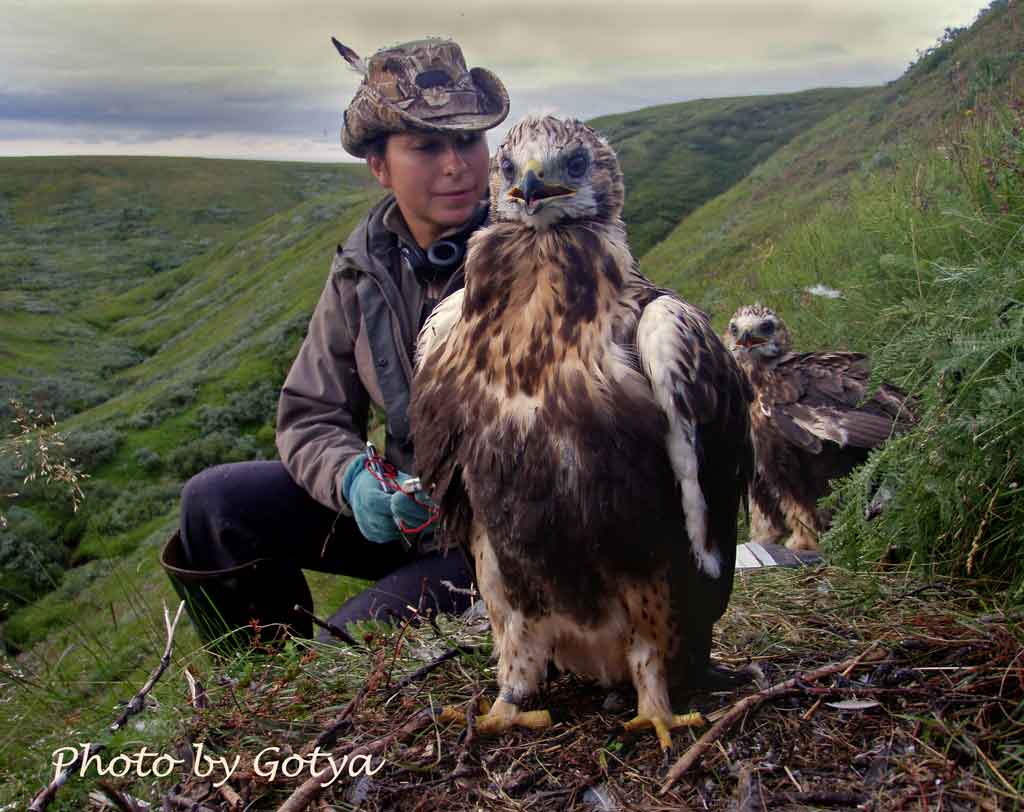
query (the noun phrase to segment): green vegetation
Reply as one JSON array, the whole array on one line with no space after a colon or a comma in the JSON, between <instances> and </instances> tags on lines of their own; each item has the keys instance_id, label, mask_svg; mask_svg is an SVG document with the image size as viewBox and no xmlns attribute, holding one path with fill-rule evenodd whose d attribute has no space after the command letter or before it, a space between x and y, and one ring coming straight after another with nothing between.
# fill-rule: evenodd
<instances>
[{"instance_id":1,"label":"green vegetation","mask_svg":"<svg viewBox=\"0 0 1024 812\"><path fill-rule=\"evenodd\" d=\"M626 178L626 200L624 213L633 255L640 257L675 228L684 217L728 189L785 144L866 93L867 89L820 89L798 93L706 100L652 107L630 113L601 117L588 122L614 145Z\"/></svg>"},{"instance_id":2,"label":"green vegetation","mask_svg":"<svg viewBox=\"0 0 1024 812\"><path fill-rule=\"evenodd\" d=\"M272 456L275 394L301 341L334 250L380 192L363 167L164 159L0 159L0 421L13 417L10 396L57 418L65 445L53 447L54 462L72 457L89 475L78 512L64 481L22 483L23 472L9 454L0 454L0 642L11 656L0 662L0 801L23 801L50 775L49 752L110 723L113 705L140 686L164 644L159 602L175 598L156 561L157 549L172 527L181 485L192 473L217 462ZM911 390L919 403L920 426L873 456L835 495L836 525L825 541L836 560L864 570L883 557L927 571L987 578L990 600L1024 600L1024 573L1014 547L1024 521L1018 448L1024 447L1024 186L1021 112L1002 103L1022 77L1018 8L997 2L967 31L950 31L899 79L882 88L834 90L667 105L592 121L617 146L626 174L631 243L645 273L709 310L721 327L737 305L761 298L787 319L801 348L843 347L872 352L878 376ZM180 706L180 667L212 675L189 623L178 630L177 683L161 686L155 695L168 707ZM347 578L311 575L319 610L336 605L360 586ZM144 735L150 749L170 741L179 720L166 713ZM883 485L895 494L886 511L872 522L863 520L863 506ZM54 808L77 808L83 787L71 788ZM812 294L815 284L839 290L837 300Z\"/></svg>"},{"instance_id":3,"label":"green vegetation","mask_svg":"<svg viewBox=\"0 0 1024 812\"><path fill-rule=\"evenodd\" d=\"M1010 88L1022 86L1024 71L1019 32L1021 24L1019 8L998 1L983 12L967 32L950 32L938 48L944 55L941 64L928 69L931 51L896 81L864 93L814 127L805 130L726 191L683 219L673 231L641 257L642 271L708 310L722 327L732 311L733 292L768 290L760 271L784 234L814 218L823 208L846 199L851 178L891 169L907 147L922 147L953 138L965 114L995 98L1005 98Z\"/></svg>"}]
</instances>

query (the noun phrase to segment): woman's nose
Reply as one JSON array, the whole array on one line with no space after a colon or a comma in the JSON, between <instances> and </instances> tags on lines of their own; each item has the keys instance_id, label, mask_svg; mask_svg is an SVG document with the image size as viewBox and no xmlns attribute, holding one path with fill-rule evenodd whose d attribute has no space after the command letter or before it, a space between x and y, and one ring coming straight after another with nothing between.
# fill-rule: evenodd
<instances>
[{"instance_id":1,"label":"woman's nose","mask_svg":"<svg viewBox=\"0 0 1024 812\"><path fill-rule=\"evenodd\" d=\"M458 145L449 142L444 158L444 169L447 174L454 174L462 170L468 165Z\"/></svg>"}]
</instances>

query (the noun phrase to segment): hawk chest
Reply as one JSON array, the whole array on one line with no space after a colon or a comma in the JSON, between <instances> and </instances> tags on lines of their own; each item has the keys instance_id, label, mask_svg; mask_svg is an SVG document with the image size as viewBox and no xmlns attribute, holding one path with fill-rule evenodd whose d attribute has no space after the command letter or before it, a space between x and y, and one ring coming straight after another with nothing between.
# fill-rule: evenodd
<instances>
[{"instance_id":1,"label":"hawk chest","mask_svg":"<svg viewBox=\"0 0 1024 812\"><path fill-rule=\"evenodd\" d=\"M462 412L466 426L459 454L475 520L484 525L506 566L511 559L549 575L571 567L579 573L562 573L561 582L575 584L588 566L597 571L640 572L656 568L653 551L667 534L680 538L678 499L665 445L668 422L656 403L647 380L629 361L629 348L615 345L600 318L568 332L556 318L512 344L506 356L488 356L489 364L466 364L471 371L456 408ZM514 322L498 327L493 346L504 341L503 327L514 333L519 324ZM636 536L642 534L632 548L621 541Z\"/></svg>"}]
</instances>

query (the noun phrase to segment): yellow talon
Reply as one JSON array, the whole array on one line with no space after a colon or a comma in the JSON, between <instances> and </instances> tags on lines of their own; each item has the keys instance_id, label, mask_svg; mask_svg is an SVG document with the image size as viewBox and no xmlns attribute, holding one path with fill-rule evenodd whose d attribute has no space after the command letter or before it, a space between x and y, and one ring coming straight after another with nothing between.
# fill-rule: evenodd
<instances>
[{"instance_id":1,"label":"yellow talon","mask_svg":"<svg viewBox=\"0 0 1024 812\"><path fill-rule=\"evenodd\" d=\"M622 725L626 731L631 733L653 727L657 736L662 750L667 751L672 749L671 730L680 727L703 727L706 721L698 711L685 714L675 714L667 718L657 717L650 717L638 715Z\"/></svg>"},{"instance_id":2,"label":"yellow talon","mask_svg":"<svg viewBox=\"0 0 1024 812\"><path fill-rule=\"evenodd\" d=\"M520 711L517 706L500 699L492 706L485 700L481 700L480 707L482 714L476 717L475 728L479 734L497 734L515 726L536 730L544 729L552 725L551 715L547 710L535 711ZM440 722L456 722L462 724L466 723L465 713L457 708L445 706L438 718Z\"/></svg>"}]
</instances>

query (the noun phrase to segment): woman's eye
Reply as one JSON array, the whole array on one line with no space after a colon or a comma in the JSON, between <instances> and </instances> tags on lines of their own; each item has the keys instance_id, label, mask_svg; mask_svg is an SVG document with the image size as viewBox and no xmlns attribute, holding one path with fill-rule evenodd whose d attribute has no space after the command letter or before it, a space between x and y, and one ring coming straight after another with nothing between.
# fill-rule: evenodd
<instances>
[{"instance_id":1,"label":"woman's eye","mask_svg":"<svg viewBox=\"0 0 1024 812\"><path fill-rule=\"evenodd\" d=\"M579 153L569 160L567 167L569 175L573 177L580 177L585 173L588 164L587 157Z\"/></svg>"}]
</instances>

